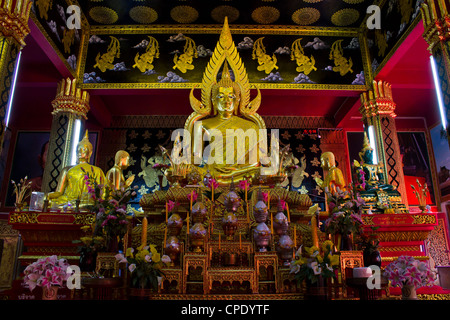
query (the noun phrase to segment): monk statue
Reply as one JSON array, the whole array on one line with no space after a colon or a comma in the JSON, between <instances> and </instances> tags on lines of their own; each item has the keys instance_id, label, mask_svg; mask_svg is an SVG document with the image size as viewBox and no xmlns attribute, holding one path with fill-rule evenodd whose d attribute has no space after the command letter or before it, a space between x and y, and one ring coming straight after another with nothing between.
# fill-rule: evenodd
<instances>
[{"instance_id":1,"label":"monk statue","mask_svg":"<svg viewBox=\"0 0 450 320\"><path fill-rule=\"evenodd\" d=\"M366 132L365 131L364 136L363 148L359 153L359 155L361 162L354 160L354 166L356 170L356 175L358 182L363 188L366 191L375 191L379 190L388 191L392 191L396 189L395 187L386 183L384 177L383 169L382 165L373 163L373 149L370 145Z\"/></svg>"},{"instance_id":2,"label":"monk statue","mask_svg":"<svg viewBox=\"0 0 450 320\"><path fill-rule=\"evenodd\" d=\"M93 147L88 138L88 133L87 129L84 138L78 143L76 151L77 153L77 164L69 169L62 171L56 191L48 194L48 198L53 208L61 208L69 203L75 206L78 199L80 209L88 209L89 206L94 204L88 191L88 186L86 185L85 176L87 174L98 184L104 185L106 183L106 179L105 175L101 169L95 166L89 164L90 159L93 151Z\"/></svg>"},{"instance_id":3,"label":"monk statue","mask_svg":"<svg viewBox=\"0 0 450 320\"><path fill-rule=\"evenodd\" d=\"M191 133L192 145L191 163L200 168L205 174L209 170L210 174L222 185L229 185L233 176L235 181L254 175L261 170L262 165L261 158L266 155L265 151L266 147L261 141L267 137L260 135L260 129L266 129L264 121L257 113L261 99L259 89L256 97L250 102L250 86L246 72L230 34L227 19L225 19L224 27L217 45L204 73L202 83L202 97L201 101L194 97L192 88L190 96L191 105L194 111L186 121L184 129Z\"/></svg>"},{"instance_id":4,"label":"monk statue","mask_svg":"<svg viewBox=\"0 0 450 320\"><path fill-rule=\"evenodd\" d=\"M321 156L321 166L325 172L327 172L323 181L317 177L315 179L316 182L324 191L326 187L328 191L332 194L336 194L338 186L341 191L345 191L345 182L344 177L341 170L336 166L335 155L331 152L324 152Z\"/></svg>"},{"instance_id":5,"label":"monk statue","mask_svg":"<svg viewBox=\"0 0 450 320\"><path fill-rule=\"evenodd\" d=\"M126 181L123 174L123 170L127 169L129 166L130 157L129 153L123 150L118 150L115 156L115 163L113 167L107 172L106 176L107 180L110 184L111 188L117 190L122 187L126 188L130 187L135 177L134 175L130 176Z\"/></svg>"}]
</instances>

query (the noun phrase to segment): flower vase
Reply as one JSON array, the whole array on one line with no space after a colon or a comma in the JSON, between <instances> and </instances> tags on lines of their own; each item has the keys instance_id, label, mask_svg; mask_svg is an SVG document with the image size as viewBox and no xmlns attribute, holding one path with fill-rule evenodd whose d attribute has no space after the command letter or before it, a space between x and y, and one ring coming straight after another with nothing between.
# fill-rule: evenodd
<instances>
[{"instance_id":1,"label":"flower vase","mask_svg":"<svg viewBox=\"0 0 450 320\"><path fill-rule=\"evenodd\" d=\"M96 266L96 262L97 252L95 251L91 251L87 252L83 250L80 254L80 258L79 263L80 271L87 272L91 272L95 270Z\"/></svg>"},{"instance_id":2,"label":"flower vase","mask_svg":"<svg viewBox=\"0 0 450 320\"><path fill-rule=\"evenodd\" d=\"M111 252L116 253L119 251L119 239L117 235L110 235L112 236L108 237L107 244L107 252Z\"/></svg>"},{"instance_id":3,"label":"flower vase","mask_svg":"<svg viewBox=\"0 0 450 320\"><path fill-rule=\"evenodd\" d=\"M339 249L339 251L351 251L353 246L352 245L352 235L349 233L345 233L347 234L340 234L340 242L338 247Z\"/></svg>"},{"instance_id":4,"label":"flower vase","mask_svg":"<svg viewBox=\"0 0 450 320\"><path fill-rule=\"evenodd\" d=\"M381 268L381 256L379 251L378 250L374 250L366 249L363 252L363 256L364 266L367 267L372 266L370 265L375 265Z\"/></svg>"},{"instance_id":5,"label":"flower vase","mask_svg":"<svg viewBox=\"0 0 450 320\"><path fill-rule=\"evenodd\" d=\"M328 291L327 282L321 275L319 275L316 282L312 283L312 281L308 279L306 279L306 289L305 300L329 300L329 295Z\"/></svg>"},{"instance_id":6,"label":"flower vase","mask_svg":"<svg viewBox=\"0 0 450 320\"><path fill-rule=\"evenodd\" d=\"M57 296L58 288L57 286L51 286L47 288L46 286L42 287L42 300L57 300Z\"/></svg>"},{"instance_id":7,"label":"flower vase","mask_svg":"<svg viewBox=\"0 0 450 320\"><path fill-rule=\"evenodd\" d=\"M17 203L16 201L15 206L15 210L16 212L20 212L23 211L24 207L25 207L25 203L23 202Z\"/></svg>"},{"instance_id":8,"label":"flower vase","mask_svg":"<svg viewBox=\"0 0 450 320\"><path fill-rule=\"evenodd\" d=\"M419 300L417 296L416 289L414 285L403 285L402 290L401 288L402 296L401 300Z\"/></svg>"}]
</instances>

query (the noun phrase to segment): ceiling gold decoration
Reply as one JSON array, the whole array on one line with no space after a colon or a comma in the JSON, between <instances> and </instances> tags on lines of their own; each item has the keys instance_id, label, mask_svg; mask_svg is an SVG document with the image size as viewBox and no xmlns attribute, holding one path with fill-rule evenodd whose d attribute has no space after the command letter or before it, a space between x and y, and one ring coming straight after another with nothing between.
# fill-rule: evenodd
<instances>
[{"instance_id":1,"label":"ceiling gold decoration","mask_svg":"<svg viewBox=\"0 0 450 320\"><path fill-rule=\"evenodd\" d=\"M149 24L155 22L158 18L158 13L152 8L144 6L137 6L130 9L129 14L132 19L137 22L143 24Z\"/></svg>"},{"instance_id":2,"label":"ceiling gold decoration","mask_svg":"<svg viewBox=\"0 0 450 320\"><path fill-rule=\"evenodd\" d=\"M225 17L229 17L228 18L229 23L233 23L235 21L239 18L239 10L234 7L226 5L222 5L215 8L211 11L211 16L214 20L215 21L219 23L223 23Z\"/></svg>"},{"instance_id":3,"label":"ceiling gold decoration","mask_svg":"<svg viewBox=\"0 0 450 320\"><path fill-rule=\"evenodd\" d=\"M304 2L311 3L318 3L324 0L303 0Z\"/></svg>"},{"instance_id":4,"label":"ceiling gold decoration","mask_svg":"<svg viewBox=\"0 0 450 320\"><path fill-rule=\"evenodd\" d=\"M305 8L299 9L293 13L292 18L293 22L299 25L310 25L316 22L320 17L320 12L318 9L307 7L309 8Z\"/></svg>"},{"instance_id":5,"label":"ceiling gold decoration","mask_svg":"<svg viewBox=\"0 0 450 320\"><path fill-rule=\"evenodd\" d=\"M332 15L331 20L334 25L343 27L344 26L348 26L354 23L358 20L360 15L359 14L358 10L354 9L347 8L338 11Z\"/></svg>"},{"instance_id":6,"label":"ceiling gold decoration","mask_svg":"<svg viewBox=\"0 0 450 320\"><path fill-rule=\"evenodd\" d=\"M194 8L190 6L181 5L175 7L170 11L170 15L173 20L179 23L192 23L194 22L198 19L199 15L198 11Z\"/></svg>"},{"instance_id":7,"label":"ceiling gold decoration","mask_svg":"<svg viewBox=\"0 0 450 320\"><path fill-rule=\"evenodd\" d=\"M118 19L118 15L114 10L107 7L100 6L96 6L96 7L91 8L89 12L89 16L95 21L101 24L111 24L115 23Z\"/></svg>"},{"instance_id":8,"label":"ceiling gold decoration","mask_svg":"<svg viewBox=\"0 0 450 320\"><path fill-rule=\"evenodd\" d=\"M351 4L357 4L362 3L366 0L342 0L345 2Z\"/></svg>"},{"instance_id":9,"label":"ceiling gold decoration","mask_svg":"<svg viewBox=\"0 0 450 320\"><path fill-rule=\"evenodd\" d=\"M279 10L273 7L269 6L263 6L257 8L252 12L251 16L254 21L261 24L269 24L273 23L279 19L280 15L280 14Z\"/></svg>"}]
</instances>

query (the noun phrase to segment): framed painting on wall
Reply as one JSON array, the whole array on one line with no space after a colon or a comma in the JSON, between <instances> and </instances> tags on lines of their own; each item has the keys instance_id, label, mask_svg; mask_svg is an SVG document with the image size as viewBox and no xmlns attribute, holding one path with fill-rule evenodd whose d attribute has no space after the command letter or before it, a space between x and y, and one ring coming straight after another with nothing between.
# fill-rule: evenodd
<instances>
[{"instance_id":1,"label":"framed painting on wall","mask_svg":"<svg viewBox=\"0 0 450 320\"><path fill-rule=\"evenodd\" d=\"M444 202L450 200L450 151L448 139L446 137L442 137L441 133L442 125L438 125L430 129L430 134L432 142L435 162L436 162L436 168L437 172L439 189L441 198L441 202Z\"/></svg>"}]
</instances>

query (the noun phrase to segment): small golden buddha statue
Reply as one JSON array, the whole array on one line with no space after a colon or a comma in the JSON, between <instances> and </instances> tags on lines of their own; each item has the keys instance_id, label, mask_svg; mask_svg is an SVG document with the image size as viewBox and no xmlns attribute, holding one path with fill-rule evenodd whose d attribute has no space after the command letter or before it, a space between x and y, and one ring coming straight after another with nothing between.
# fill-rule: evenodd
<instances>
[{"instance_id":1,"label":"small golden buddha statue","mask_svg":"<svg viewBox=\"0 0 450 320\"><path fill-rule=\"evenodd\" d=\"M85 137L77 144L77 164L70 168L62 171L56 191L48 194L48 198L53 208L57 207L61 208L68 203L75 205L78 199L79 203L79 208L85 208L94 203L89 194L85 179L85 175L87 174L99 184L106 184L106 179L105 175L101 169L88 163L93 151L93 147L88 138L88 132L86 129Z\"/></svg>"},{"instance_id":2,"label":"small golden buddha statue","mask_svg":"<svg viewBox=\"0 0 450 320\"><path fill-rule=\"evenodd\" d=\"M374 191L378 190L391 191L396 189L394 186L390 185L385 182L383 168L381 164L373 164L373 149L370 145L366 132L365 131L364 136L363 149L358 153L361 161L360 163L356 160L354 160L354 166L356 170L356 175L358 182L362 188L366 191Z\"/></svg>"},{"instance_id":3,"label":"small golden buddha statue","mask_svg":"<svg viewBox=\"0 0 450 320\"><path fill-rule=\"evenodd\" d=\"M107 172L106 177L110 184L111 188L118 190L122 187L127 188L131 185L134 180L135 176L133 175L129 177L126 181L123 174L123 170L127 169L129 166L130 157L129 153L123 150L118 150L115 156L115 163L113 167Z\"/></svg>"},{"instance_id":4,"label":"small golden buddha statue","mask_svg":"<svg viewBox=\"0 0 450 320\"><path fill-rule=\"evenodd\" d=\"M326 173L325 177L323 181L319 178L315 178L316 182L324 191L326 187L331 194L335 194L338 186L340 190L345 190L345 180L341 170L336 166L335 155L331 152L324 152L321 156L321 166Z\"/></svg>"}]
</instances>

